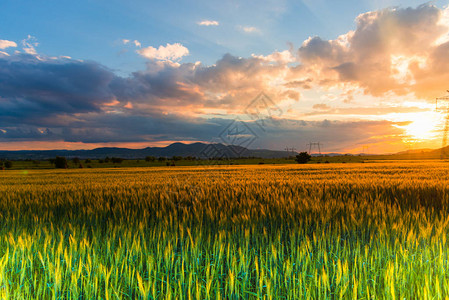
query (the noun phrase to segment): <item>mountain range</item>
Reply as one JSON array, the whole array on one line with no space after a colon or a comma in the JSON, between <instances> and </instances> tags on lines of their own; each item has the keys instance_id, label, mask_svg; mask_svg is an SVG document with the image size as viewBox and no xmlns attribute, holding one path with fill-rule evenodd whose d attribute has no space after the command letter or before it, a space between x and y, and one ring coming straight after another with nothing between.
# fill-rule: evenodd
<instances>
[{"instance_id":1,"label":"mountain range","mask_svg":"<svg viewBox=\"0 0 449 300\"><path fill-rule=\"evenodd\" d=\"M280 158L287 157L292 154L291 152L270 150L266 149L248 149L243 147L232 145L199 143L201 142L186 144L177 142L165 147L149 147L142 149L136 149L109 147L98 148L90 150L26 150L10 151L0 150L0 159L19 160L31 159L34 160L43 160L53 158L57 156L63 156L69 158L77 157L81 159L96 159L108 157L118 157L126 159L142 159L148 156L161 157L165 157L170 158L174 156L205 158L217 158L224 157L229 158L246 157L269 158Z\"/></svg>"},{"instance_id":2,"label":"mountain range","mask_svg":"<svg viewBox=\"0 0 449 300\"><path fill-rule=\"evenodd\" d=\"M283 158L297 154L297 152L292 152L263 149L248 149L240 146L230 145L225 145L220 143L210 144L200 142L188 144L177 142L164 147L148 147L141 149L135 149L112 147L105 147L88 150L20 150L14 151L0 150L0 159L19 160L24 160L28 159L35 160L43 160L53 158L60 156L71 158L77 157L81 159L98 159L108 157L118 157L126 159L143 159L148 156L172 158L174 156L203 158L236 158L241 157L272 158ZM379 159L439 159L444 149L444 156L449 156L449 146L442 149L420 149L404 151L395 154L377 155L359 154L365 156L375 156ZM326 156L338 156L344 154L336 153L327 153ZM317 153L311 156L319 156Z\"/></svg>"}]
</instances>

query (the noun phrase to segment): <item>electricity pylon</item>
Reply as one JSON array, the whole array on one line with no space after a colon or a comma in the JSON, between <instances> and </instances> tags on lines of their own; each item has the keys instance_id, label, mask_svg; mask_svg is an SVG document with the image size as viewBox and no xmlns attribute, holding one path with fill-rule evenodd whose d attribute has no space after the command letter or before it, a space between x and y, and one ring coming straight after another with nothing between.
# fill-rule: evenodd
<instances>
[{"instance_id":1,"label":"electricity pylon","mask_svg":"<svg viewBox=\"0 0 449 300\"><path fill-rule=\"evenodd\" d=\"M446 115L445 118L445 123L443 131L442 145L441 154L441 159L445 159L447 156L447 149L446 149L448 137L449 125L449 109L447 105L444 107ZM437 112L439 109L438 104L439 100L440 102L449 101L449 94L445 96L436 98L436 108ZM447 90L447 93L449 93L449 90Z\"/></svg>"},{"instance_id":2,"label":"electricity pylon","mask_svg":"<svg viewBox=\"0 0 449 300\"><path fill-rule=\"evenodd\" d=\"M369 150L370 146L366 145L362 145L362 154L364 155L368 155Z\"/></svg>"},{"instance_id":3,"label":"electricity pylon","mask_svg":"<svg viewBox=\"0 0 449 300\"><path fill-rule=\"evenodd\" d=\"M296 148L292 147L291 148L287 147L283 150L286 150L288 155L289 155L290 151L291 151L292 156L294 156L294 151L295 153Z\"/></svg>"},{"instance_id":4,"label":"electricity pylon","mask_svg":"<svg viewBox=\"0 0 449 300\"><path fill-rule=\"evenodd\" d=\"M310 143L306 145L309 146L309 155L311 155L312 149L315 145L318 149L318 152L321 157L321 148L322 144L319 142L310 142Z\"/></svg>"}]
</instances>

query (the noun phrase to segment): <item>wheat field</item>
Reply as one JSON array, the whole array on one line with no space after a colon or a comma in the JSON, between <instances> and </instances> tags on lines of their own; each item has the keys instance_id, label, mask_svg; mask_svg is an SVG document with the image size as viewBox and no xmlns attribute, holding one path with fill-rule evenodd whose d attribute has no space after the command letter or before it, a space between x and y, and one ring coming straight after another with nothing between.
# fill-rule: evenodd
<instances>
[{"instance_id":1,"label":"wheat field","mask_svg":"<svg viewBox=\"0 0 449 300\"><path fill-rule=\"evenodd\" d=\"M449 296L448 250L449 210L449 163L435 162L399 162L359 164L189 167L0 171L0 298L5 299L320 299L443 299Z\"/></svg>"}]
</instances>

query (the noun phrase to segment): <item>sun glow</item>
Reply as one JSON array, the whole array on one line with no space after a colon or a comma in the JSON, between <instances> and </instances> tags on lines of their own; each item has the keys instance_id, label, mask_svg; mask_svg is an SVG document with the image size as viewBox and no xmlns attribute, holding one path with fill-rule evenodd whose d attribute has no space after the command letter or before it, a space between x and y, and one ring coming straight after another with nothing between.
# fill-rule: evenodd
<instances>
[{"instance_id":1,"label":"sun glow","mask_svg":"<svg viewBox=\"0 0 449 300\"><path fill-rule=\"evenodd\" d=\"M435 138L437 134L439 123L439 118L433 114L416 114L416 118L413 118L411 123L405 126L404 126L406 137L417 140L427 140Z\"/></svg>"}]
</instances>

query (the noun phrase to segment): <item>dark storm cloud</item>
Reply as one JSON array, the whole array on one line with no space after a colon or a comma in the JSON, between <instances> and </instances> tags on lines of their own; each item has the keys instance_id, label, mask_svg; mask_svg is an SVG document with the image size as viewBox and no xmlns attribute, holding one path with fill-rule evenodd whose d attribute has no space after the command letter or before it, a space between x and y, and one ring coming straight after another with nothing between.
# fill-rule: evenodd
<instances>
[{"instance_id":1,"label":"dark storm cloud","mask_svg":"<svg viewBox=\"0 0 449 300\"><path fill-rule=\"evenodd\" d=\"M108 85L114 77L113 73L95 62L85 62L63 59L50 59L45 61L30 55L19 55L12 57L0 58L0 117L19 118L26 122L25 118L63 113L77 113L99 111L101 105L109 101L114 97Z\"/></svg>"},{"instance_id":2,"label":"dark storm cloud","mask_svg":"<svg viewBox=\"0 0 449 300\"><path fill-rule=\"evenodd\" d=\"M256 58L244 59L226 55L213 66L208 67L197 64L172 65L167 63L149 62L146 71L135 72L126 78L116 76L112 71L95 62L58 59L19 54L0 58L0 140L11 141L22 139L37 140L52 140L56 138L72 142L131 142L170 139L188 140L193 139L209 140L218 134L220 129L229 120L199 118L185 113L199 107L216 107L238 105L243 106L254 94L249 95L248 86L255 92L257 88L262 88L263 79L257 74L264 72L264 68L274 69L270 66L262 66L261 60ZM253 76L247 83L242 82L246 72ZM214 97L212 93L221 93L221 97ZM204 90L210 92L206 97Z\"/></svg>"},{"instance_id":3,"label":"dark storm cloud","mask_svg":"<svg viewBox=\"0 0 449 300\"><path fill-rule=\"evenodd\" d=\"M71 142L99 143L116 142L138 142L153 141L180 140L200 140L209 141L220 133L229 121L220 119L184 118L174 115L163 116L157 115L147 116L125 115L105 115L95 115L89 116L84 119L84 123L69 127L65 127L61 135L61 138L65 137L65 140Z\"/></svg>"},{"instance_id":4,"label":"dark storm cloud","mask_svg":"<svg viewBox=\"0 0 449 300\"><path fill-rule=\"evenodd\" d=\"M113 91L119 101L143 102L155 106L175 106L180 107L193 105L200 107L235 109L242 109L248 105L255 95L262 91L270 93L276 103L284 99L280 97L289 89L276 89L271 86L270 80L278 78L283 70L285 70L285 65L274 65L268 64L262 59L256 57L242 58L226 54L213 65L205 66L200 63L169 64L165 62L151 61L147 63L147 67L145 71L134 72L129 78L115 78L111 85Z\"/></svg>"},{"instance_id":5,"label":"dark storm cloud","mask_svg":"<svg viewBox=\"0 0 449 300\"><path fill-rule=\"evenodd\" d=\"M152 142L172 140L198 140L220 142L220 133L231 123L233 119L205 117L179 113L200 107L245 107L257 91L270 89L266 86L268 76L276 76L281 68L279 65L265 65L257 58L244 59L226 55L214 65L208 67L197 64L172 65L149 63L145 71L136 72L125 78L116 76L113 72L94 62L75 61L70 59L46 59L25 55L16 55L0 59L0 142L17 141L58 141L92 143L123 142ZM286 140L293 140L306 144L310 139L318 137L332 144L357 142L368 138L370 133L378 135L383 131L394 131L391 123L380 123L310 122L294 120L281 120L277 123L267 122L263 134L255 124L247 123L264 139L258 139L254 145L276 148ZM307 80L293 84L308 84Z\"/></svg>"}]
</instances>

